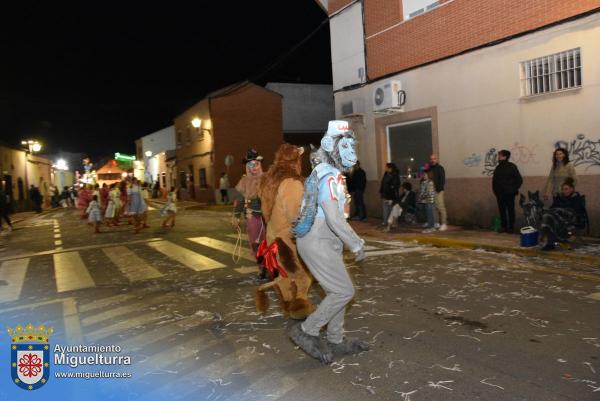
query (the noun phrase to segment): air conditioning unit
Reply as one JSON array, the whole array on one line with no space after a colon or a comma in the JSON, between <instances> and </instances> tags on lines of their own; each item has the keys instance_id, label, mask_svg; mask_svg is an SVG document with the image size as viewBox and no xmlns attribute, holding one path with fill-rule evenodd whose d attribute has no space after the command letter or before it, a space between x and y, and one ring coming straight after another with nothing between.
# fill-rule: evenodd
<instances>
[{"instance_id":1,"label":"air conditioning unit","mask_svg":"<svg viewBox=\"0 0 600 401\"><path fill-rule=\"evenodd\" d=\"M348 117L352 116L361 115L365 113L365 102L363 98L357 98L341 103L341 113L342 117Z\"/></svg>"},{"instance_id":2,"label":"air conditioning unit","mask_svg":"<svg viewBox=\"0 0 600 401\"><path fill-rule=\"evenodd\" d=\"M400 112L404 110L404 106L406 99L406 93L402 89L401 81L392 80L384 83L376 87L373 92L373 111L379 113L389 113Z\"/></svg>"}]
</instances>

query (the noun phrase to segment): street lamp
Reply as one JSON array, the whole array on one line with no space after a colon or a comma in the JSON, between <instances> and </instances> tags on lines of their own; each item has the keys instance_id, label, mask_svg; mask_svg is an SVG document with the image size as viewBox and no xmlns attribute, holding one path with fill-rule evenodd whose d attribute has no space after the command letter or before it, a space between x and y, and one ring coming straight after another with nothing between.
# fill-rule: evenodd
<instances>
[{"instance_id":1,"label":"street lamp","mask_svg":"<svg viewBox=\"0 0 600 401\"><path fill-rule=\"evenodd\" d=\"M149 158L150 157L151 157L153 153L151 153L153 152L149 150L145 152L145 156Z\"/></svg>"},{"instance_id":2,"label":"street lamp","mask_svg":"<svg viewBox=\"0 0 600 401\"><path fill-rule=\"evenodd\" d=\"M38 152L41 150L42 146L37 140L25 140L21 142L21 144L28 147L29 153Z\"/></svg>"},{"instance_id":3,"label":"street lamp","mask_svg":"<svg viewBox=\"0 0 600 401\"><path fill-rule=\"evenodd\" d=\"M196 117L191 122L192 126L195 128L200 128L202 123L202 121L201 119Z\"/></svg>"}]
</instances>

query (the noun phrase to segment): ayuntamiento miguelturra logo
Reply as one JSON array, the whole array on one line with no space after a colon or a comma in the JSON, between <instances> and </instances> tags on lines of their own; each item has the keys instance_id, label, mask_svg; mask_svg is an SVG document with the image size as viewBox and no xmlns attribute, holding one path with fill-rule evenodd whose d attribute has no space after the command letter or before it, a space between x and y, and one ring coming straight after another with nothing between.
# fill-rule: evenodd
<instances>
[{"instance_id":1,"label":"ayuntamiento miguelturra logo","mask_svg":"<svg viewBox=\"0 0 600 401\"><path fill-rule=\"evenodd\" d=\"M46 328L45 324L35 328L31 323L26 326L17 325L14 329L10 327L6 330L11 338L11 374L13 383L19 387L26 390L35 390L41 387L48 382L50 371L50 349L49 338L54 332L52 327Z\"/></svg>"}]
</instances>

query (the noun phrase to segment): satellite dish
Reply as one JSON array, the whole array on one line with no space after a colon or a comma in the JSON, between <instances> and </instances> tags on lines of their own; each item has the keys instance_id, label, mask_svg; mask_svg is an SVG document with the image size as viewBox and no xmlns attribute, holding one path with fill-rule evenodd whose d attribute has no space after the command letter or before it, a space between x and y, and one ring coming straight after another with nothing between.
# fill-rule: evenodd
<instances>
[{"instance_id":1,"label":"satellite dish","mask_svg":"<svg viewBox=\"0 0 600 401\"><path fill-rule=\"evenodd\" d=\"M234 159L233 155L226 155L225 158L224 163L226 167L229 167L233 164L234 160Z\"/></svg>"}]
</instances>

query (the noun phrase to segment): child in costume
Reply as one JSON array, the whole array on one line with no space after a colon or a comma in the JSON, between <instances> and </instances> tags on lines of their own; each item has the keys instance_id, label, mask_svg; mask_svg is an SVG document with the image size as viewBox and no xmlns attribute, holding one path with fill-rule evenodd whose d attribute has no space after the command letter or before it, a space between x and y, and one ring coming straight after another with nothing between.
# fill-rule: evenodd
<instances>
[{"instance_id":1,"label":"child in costume","mask_svg":"<svg viewBox=\"0 0 600 401\"><path fill-rule=\"evenodd\" d=\"M146 204L142 198L141 187L139 181L134 177L132 181L131 185L127 192L128 204L128 214L133 217L133 222L135 229L135 233L139 233L139 232L142 227L142 217L145 212L147 208Z\"/></svg>"},{"instance_id":2,"label":"child in costume","mask_svg":"<svg viewBox=\"0 0 600 401\"><path fill-rule=\"evenodd\" d=\"M167 216L162 223L162 227L172 227L175 225L175 221L177 210L176 202L177 200L176 191L175 187L171 187L170 191L167 195L167 201L165 205L160 212L162 216Z\"/></svg>"},{"instance_id":3,"label":"child in costume","mask_svg":"<svg viewBox=\"0 0 600 401\"><path fill-rule=\"evenodd\" d=\"M343 336L345 308L355 295L354 287L343 261L343 246L346 245L355 256L356 262L364 259L364 242L354 231L346 221L349 212L348 195L342 173L347 171L357 162L354 134L349 128L347 121L330 121L327 131L321 141L321 147L310 157L314 167L310 177L305 181L304 194L300 216L294 227L299 253L310 271L327 294L316 310L303 323L299 323L291 328L290 337L292 341L310 355L326 363L332 363L334 355L352 354L368 350L368 343ZM321 329L327 325L327 341L321 339L319 335Z\"/></svg>"},{"instance_id":4,"label":"child in costume","mask_svg":"<svg viewBox=\"0 0 600 401\"><path fill-rule=\"evenodd\" d=\"M92 199L87 208L86 211L88 215L88 223L94 226L95 233L100 233L99 227L101 223L102 219L100 205L98 199L98 195L92 195Z\"/></svg>"},{"instance_id":5,"label":"child in costume","mask_svg":"<svg viewBox=\"0 0 600 401\"><path fill-rule=\"evenodd\" d=\"M244 214L248 238L251 251L256 257L259 245L266 237L266 225L263 219L261 208L261 202L258 195L258 191L262 173L262 163L263 157L254 149L249 149L243 162L246 166L246 174L240 180L236 186L236 189L241 196L234 201L234 208L233 225L239 229L242 216ZM261 260L257 256L257 262L260 270L259 279L267 279L267 272Z\"/></svg>"}]
</instances>

